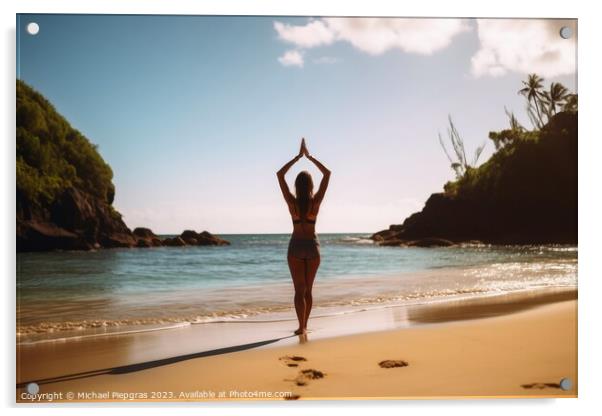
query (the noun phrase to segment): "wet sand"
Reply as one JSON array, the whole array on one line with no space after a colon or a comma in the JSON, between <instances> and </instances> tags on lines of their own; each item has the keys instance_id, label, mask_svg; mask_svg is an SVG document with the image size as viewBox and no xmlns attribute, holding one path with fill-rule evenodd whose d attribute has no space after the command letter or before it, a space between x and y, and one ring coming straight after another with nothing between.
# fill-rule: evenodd
<instances>
[{"instance_id":1,"label":"wet sand","mask_svg":"<svg viewBox=\"0 0 602 416\"><path fill-rule=\"evenodd\" d=\"M54 393L53 400L70 401L67 393L72 392L78 401L162 400L245 400L257 398L283 400L283 395L296 399L472 397L577 397L577 304L575 290L547 290L407 306L399 306L310 319L310 333L305 337L290 336L295 322L288 321L205 324L160 331L18 347L18 384L35 380L40 383L40 393ZM572 388L564 392L558 384L565 376L573 380ZM17 401L29 402L22 386L17 388Z\"/></svg>"}]
</instances>

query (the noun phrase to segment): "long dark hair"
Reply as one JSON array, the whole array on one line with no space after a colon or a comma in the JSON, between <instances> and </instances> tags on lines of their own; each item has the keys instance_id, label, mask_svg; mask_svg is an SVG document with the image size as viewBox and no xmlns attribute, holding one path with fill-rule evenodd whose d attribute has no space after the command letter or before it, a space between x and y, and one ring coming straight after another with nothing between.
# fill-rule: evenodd
<instances>
[{"instance_id":1,"label":"long dark hair","mask_svg":"<svg viewBox=\"0 0 602 416\"><path fill-rule=\"evenodd\" d=\"M313 182L311 174L307 171L301 171L297 176L295 182L295 190L297 206L299 207L299 214L302 219L306 218L309 208L309 204L313 197Z\"/></svg>"}]
</instances>

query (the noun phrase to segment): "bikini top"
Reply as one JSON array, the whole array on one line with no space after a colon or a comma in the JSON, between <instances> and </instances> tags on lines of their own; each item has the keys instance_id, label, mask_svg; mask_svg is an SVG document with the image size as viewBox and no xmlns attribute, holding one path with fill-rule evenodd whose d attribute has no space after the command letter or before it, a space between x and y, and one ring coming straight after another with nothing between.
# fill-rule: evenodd
<instances>
[{"instance_id":1,"label":"bikini top","mask_svg":"<svg viewBox=\"0 0 602 416\"><path fill-rule=\"evenodd\" d=\"M293 222L293 224L299 224L303 222L311 224L315 224L316 222L315 218L314 220L307 219L304 221L301 219L294 219Z\"/></svg>"},{"instance_id":2,"label":"bikini top","mask_svg":"<svg viewBox=\"0 0 602 416\"><path fill-rule=\"evenodd\" d=\"M310 219L306 218L305 221L303 219L299 218L297 219L293 219L293 224L299 224L304 222L310 224L314 224L316 223L316 219ZM296 206L295 207L295 211L297 211Z\"/></svg>"}]
</instances>

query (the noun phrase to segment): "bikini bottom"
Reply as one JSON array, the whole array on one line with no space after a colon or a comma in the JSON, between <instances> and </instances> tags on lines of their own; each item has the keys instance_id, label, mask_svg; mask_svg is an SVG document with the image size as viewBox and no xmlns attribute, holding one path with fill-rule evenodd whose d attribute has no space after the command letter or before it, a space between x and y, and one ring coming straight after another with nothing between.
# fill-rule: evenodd
<instances>
[{"instance_id":1,"label":"bikini bottom","mask_svg":"<svg viewBox=\"0 0 602 416\"><path fill-rule=\"evenodd\" d=\"M296 238L292 237L289 243L288 250L288 255L292 256L299 259L314 259L320 257L320 244L316 236L315 238L309 239Z\"/></svg>"}]
</instances>

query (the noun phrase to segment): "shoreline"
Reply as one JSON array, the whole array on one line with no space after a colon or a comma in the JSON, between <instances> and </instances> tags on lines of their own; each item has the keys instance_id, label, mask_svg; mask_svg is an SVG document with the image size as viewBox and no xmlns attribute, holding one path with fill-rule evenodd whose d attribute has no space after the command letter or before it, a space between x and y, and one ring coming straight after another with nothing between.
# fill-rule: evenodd
<instances>
[{"instance_id":1,"label":"shoreline","mask_svg":"<svg viewBox=\"0 0 602 416\"><path fill-rule=\"evenodd\" d=\"M483 331L484 322L505 321L511 328L519 316L542 316L542 310L555 309L564 304L564 311L576 315L577 290L541 290L469 299L450 300L430 304L372 309L347 314L310 318L310 331L305 342L293 335L290 321L262 322L233 322L198 325L152 332L28 346L17 346L18 369L17 384L46 378L49 383L41 385L41 391L57 391L78 386L94 389L113 386L115 381L132 379L129 389L144 388L157 379L152 373L170 373L176 367L188 374L188 367L201 366L206 362L220 361L225 366L236 357L259 354L278 354L274 351L293 350L313 345L324 345L326 350L334 351L328 344L336 345L336 349L348 350L349 354L359 360L363 354L351 345L351 339L362 338L377 346L382 344L381 338L400 337L415 333L449 333L460 327L476 327L476 331ZM576 342L576 318L573 327L567 323L558 333L567 335ZM60 378L64 375L86 373L85 377L77 382ZM545 323L546 337L556 330L553 323ZM210 371L204 373L209 383L214 374ZM537 332L539 325L526 332ZM328 390L319 392L321 398ZM576 365L568 373L576 372ZM548 391L542 391L541 395L549 395ZM112 375L117 370L120 375ZM176 385L182 389L186 385ZM534 379L531 383L541 382Z\"/></svg>"},{"instance_id":2,"label":"shoreline","mask_svg":"<svg viewBox=\"0 0 602 416\"><path fill-rule=\"evenodd\" d=\"M290 277L262 283L230 284L220 287L195 288L184 290L177 288L145 293L117 294L106 297L90 296L64 300L59 306L54 298L31 301L21 304L17 314L17 344L22 345L93 337L112 336L127 333L154 331L166 328L213 323L273 320L295 320L295 315L292 309L293 287ZM542 259L540 269L529 269L529 264L509 263L505 279L489 278L503 272L497 264L471 266L445 267L417 271L411 270L373 274L349 274L342 276L334 275L319 279L314 286L314 316L356 312L360 310L442 302L458 299L495 296L501 293L517 293L521 291L537 291L555 287L576 288L576 266L571 259ZM520 269L520 276L527 284L516 277L517 271L512 269Z\"/></svg>"},{"instance_id":3,"label":"shoreline","mask_svg":"<svg viewBox=\"0 0 602 416\"><path fill-rule=\"evenodd\" d=\"M289 302L283 302L281 306L258 308L255 312L245 311L215 313L211 316L191 318L139 319L119 319L117 325L103 325L104 321L88 322L90 326L77 328L81 323L67 322L76 329L56 329L46 332L29 332L17 333L17 346L34 346L39 344L78 341L86 339L121 336L139 333L160 331L199 325L246 323L296 322L294 310ZM314 306L311 319L319 319L338 315L353 314L377 309L398 308L412 308L428 306L447 305L448 303L467 302L471 303L483 298L486 303L491 303L490 299L518 299L533 293L543 302L552 293L577 291L575 286L558 286L556 287L542 287L505 291L488 291L462 290L450 291L446 294L435 294L420 296L412 294L404 296L371 294L371 296L345 302L335 299L325 302L320 302L319 295L314 298ZM364 277L349 277L344 280L331 283L318 282L315 286L315 292L319 293L328 286L334 287L343 282L351 282ZM395 283L393 279L410 275L406 274L387 275L382 277L388 284ZM291 284L272 285L291 293L285 299L292 298ZM47 325L64 325L64 323L48 323ZM371 277L371 282L377 281L379 277ZM126 325L125 321L134 322Z\"/></svg>"},{"instance_id":4,"label":"shoreline","mask_svg":"<svg viewBox=\"0 0 602 416\"><path fill-rule=\"evenodd\" d=\"M575 286L557 286L530 288L508 291L459 291L445 295L441 294L426 296L411 296L403 298L382 296L355 300L349 303L340 303L336 302L320 304L315 299L311 319L315 320L365 312L372 312L383 309L405 309L415 311L419 308L436 309L441 307L443 312L449 305L462 305L483 304L490 307L500 303L506 307L493 314L501 314L506 310L511 313L515 304L519 304L526 298L532 299L530 303L545 303L574 298L572 292L578 292ZM99 327L82 328L75 330L55 330L45 333L25 333L17 336L17 347L33 347L43 344L77 342L84 340L107 337L115 337L207 325L226 324L268 324L290 322L292 326L296 321L294 307L289 305L271 308L246 315L236 314L215 315L205 320L185 320L173 318L157 322L143 323L144 319L132 319L136 324ZM413 313L404 326L433 322L426 318ZM456 315L452 320L475 319L462 315ZM314 287L319 291L323 289L324 283L319 282ZM474 312L476 318L480 317L478 307ZM55 337L43 337L48 334L59 335ZM290 290L290 284L280 284ZM390 279L396 275L391 275L386 278ZM352 276L349 280L358 279ZM443 319L435 317L435 321Z\"/></svg>"}]
</instances>

